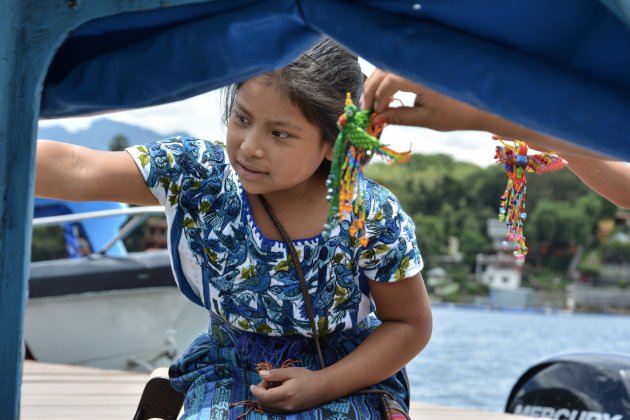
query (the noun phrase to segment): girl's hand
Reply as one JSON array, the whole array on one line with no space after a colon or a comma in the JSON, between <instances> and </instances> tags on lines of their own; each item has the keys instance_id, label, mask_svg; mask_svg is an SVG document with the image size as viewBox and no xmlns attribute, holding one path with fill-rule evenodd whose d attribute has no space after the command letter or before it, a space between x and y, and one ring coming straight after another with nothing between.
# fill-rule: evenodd
<instances>
[{"instance_id":1,"label":"girl's hand","mask_svg":"<svg viewBox=\"0 0 630 420\"><path fill-rule=\"evenodd\" d=\"M471 130L480 129L476 126L483 112L473 107L391 73L376 69L364 84L364 91L361 101L361 109L372 109L387 123L397 125L419 126L441 131L464 130ZM393 108L389 108L391 97L398 91L412 92L416 94L414 105L410 107L405 106Z\"/></svg>"},{"instance_id":2,"label":"girl's hand","mask_svg":"<svg viewBox=\"0 0 630 420\"><path fill-rule=\"evenodd\" d=\"M258 372L264 380L257 385L252 385L250 389L253 395L262 409L271 412L292 413L301 411L318 406L328 401L327 395L330 388L322 371L314 371L299 367L290 367ZM281 382L281 385L268 389L269 382Z\"/></svg>"}]
</instances>

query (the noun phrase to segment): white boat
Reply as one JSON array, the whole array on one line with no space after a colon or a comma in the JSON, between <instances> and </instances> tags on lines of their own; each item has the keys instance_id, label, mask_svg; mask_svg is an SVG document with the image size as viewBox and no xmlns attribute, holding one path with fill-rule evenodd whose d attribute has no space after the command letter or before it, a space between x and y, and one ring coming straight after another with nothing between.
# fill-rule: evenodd
<instances>
[{"instance_id":1,"label":"white boat","mask_svg":"<svg viewBox=\"0 0 630 420\"><path fill-rule=\"evenodd\" d=\"M29 294L24 321L24 333L27 355L43 362L71 364L113 369L152 370L156 367L167 365L184 350L196 335L206 330L208 323L208 312L185 298L176 286L170 266L168 253L165 249L126 254L121 240L150 215L164 213L160 206L126 208L123 204L114 209L35 218L32 227L81 223L93 249L100 250L84 257L34 262L30 266ZM104 239L95 238L89 226L91 222L97 228L118 232L103 245ZM119 230L115 223L125 219L130 215L135 216ZM112 221L112 216L118 216L118 221Z\"/></svg>"}]
</instances>

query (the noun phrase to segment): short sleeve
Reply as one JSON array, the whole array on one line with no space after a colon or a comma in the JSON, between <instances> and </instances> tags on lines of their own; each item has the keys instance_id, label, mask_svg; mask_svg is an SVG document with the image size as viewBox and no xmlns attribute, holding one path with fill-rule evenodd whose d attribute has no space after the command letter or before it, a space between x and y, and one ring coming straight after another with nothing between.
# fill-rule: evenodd
<instances>
[{"instance_id":1,"label":"short sleeve","mask_svg":"<svg viewBox=\"0 0 630 420\"><path fill-rule=\"evenodd\" d=\"M423 269L423 262L415 235L415 226L411 218L404 212L395 196L385 188L372 181L368 181L366 199L367 211L365 227L368 240L367 246L361 249L359 257L359 267L368 278L381 282L393 282L416 275Z\"/></svg>"},{"instance_id":2,"label":"short sleeve","mask_svg":"<svg viewBox=\"0 0 630 420\"><path fill-rule=\"evenodd\" d=\"M175 206L184 181L185 179L187 183L211 179L213 172L222 172L224 168L225 157L221 146L208 141L184 137L174 137L168 139L142 145L127 148L126 151L131 155L145 180L147 185L160 204L167 206Z\"/></svg>"},{"instance_id":3,"label":"short sleeve","mask_svg":"<svg viewBox=\"0 0 630 420\"><path fill-rule=\"evenodd\" d=\"M223 181L226 174L227 160L222 144L185 137L175 137L143 145L130 147L125 149L133 158L151 192L164 207L168 226L168 245L175 279L182 293L196 304L203 306L207 301L204 291L202 260L191 248L200 240L199 229L185 229L190 225L201 219L202 215L209 211L222 190Z\"/></svg>"}]
</instances>

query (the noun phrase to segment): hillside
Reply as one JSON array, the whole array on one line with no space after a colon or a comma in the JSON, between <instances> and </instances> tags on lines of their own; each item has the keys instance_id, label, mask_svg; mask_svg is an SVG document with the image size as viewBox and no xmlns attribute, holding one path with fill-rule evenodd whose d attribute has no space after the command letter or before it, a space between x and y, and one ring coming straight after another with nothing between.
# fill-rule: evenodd
<instances>
[{"instance_id":1,"label":"hillside","mask_svg":"<svg viewBox=\"0 0 630 420\"><path fill-rule=\"evenodd\" d=\"M73 132L67 130L61 126L40 127L37 138L44 139L56 140L100 150L109 150L110 141L117 135L124 135L128 140L130 145L141 144L176 135L189 135L184 132L178 132L167 135L161 135L151 130L124 123L104 118L95 121L89 128Z\"/></svg>"}]
</instances>

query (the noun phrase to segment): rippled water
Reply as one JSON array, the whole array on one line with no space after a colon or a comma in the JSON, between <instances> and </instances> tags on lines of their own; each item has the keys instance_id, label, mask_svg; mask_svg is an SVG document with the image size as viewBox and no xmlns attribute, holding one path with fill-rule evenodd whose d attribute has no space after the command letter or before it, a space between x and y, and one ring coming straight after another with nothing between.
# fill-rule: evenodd
<instances>
[{"instance_id":1,"label":"rippled water","mask_svg":"<svg viewBox=\"0 0 630 420\"><path fill-rule=\"evenodd\" d=\"M494 411L503 411L512 386L526 369L542 360L559 354L584 351L609 352L630 354L630 316L590 314L549 314L525 312L507 312L445 307L433 308L433 335L426 349L408 365L408 371L411 384L412 400L422 402L442 405L475 408Z\"/></svg>"}]
</instances>

